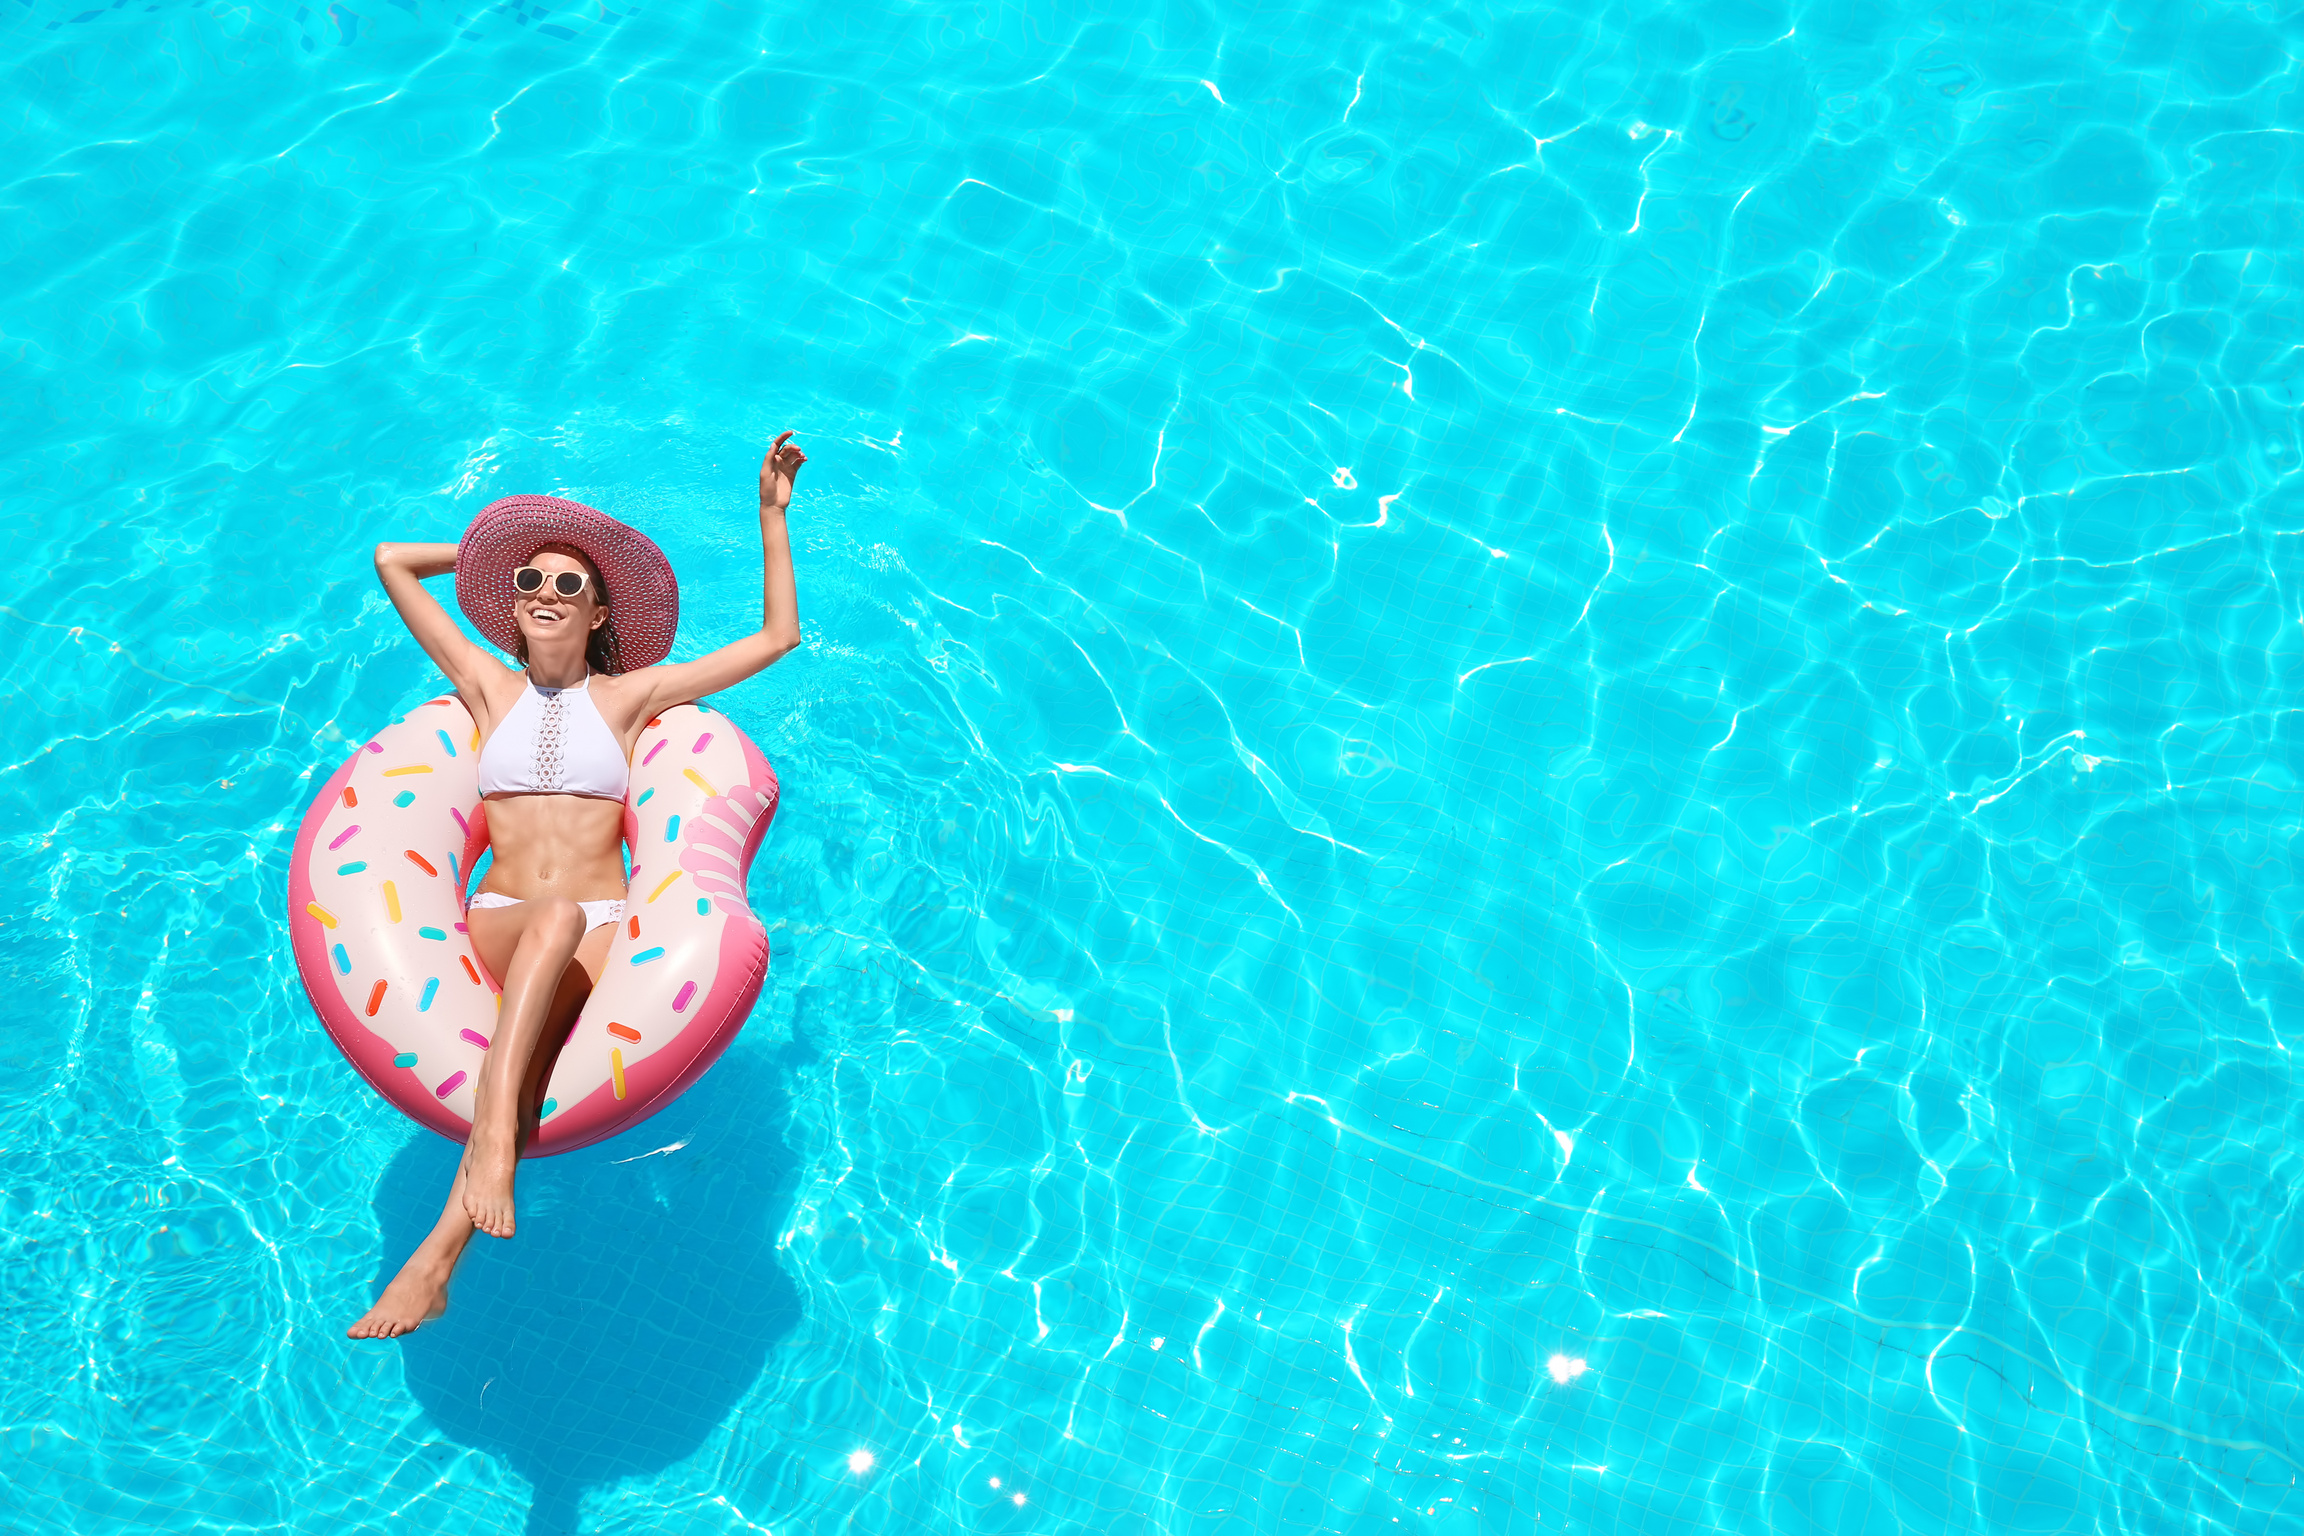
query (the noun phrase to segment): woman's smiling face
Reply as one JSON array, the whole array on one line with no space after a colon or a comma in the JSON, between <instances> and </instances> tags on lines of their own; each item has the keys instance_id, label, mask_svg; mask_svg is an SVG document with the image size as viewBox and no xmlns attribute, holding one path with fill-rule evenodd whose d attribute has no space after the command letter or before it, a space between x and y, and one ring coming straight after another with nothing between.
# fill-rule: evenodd
<instances>
[{"instance_id":1,"label":"woman's smiling face","mask_svg":"<svg viewBox=\"0 0 2304 1536\"><path fill-rule=\"evenodd\" d=\"M580 648L588 634L607 620L607 611L599 600L599 578L579 555L549 545L535 554L528 563L548 574L545 582L537 593L514 595L515 619L522 636L532 647L557 643L564 637L575 636ZM588 576L584 590L572 598L559 595L552 577L563 570Z\"/></svg>"}]
</instances>

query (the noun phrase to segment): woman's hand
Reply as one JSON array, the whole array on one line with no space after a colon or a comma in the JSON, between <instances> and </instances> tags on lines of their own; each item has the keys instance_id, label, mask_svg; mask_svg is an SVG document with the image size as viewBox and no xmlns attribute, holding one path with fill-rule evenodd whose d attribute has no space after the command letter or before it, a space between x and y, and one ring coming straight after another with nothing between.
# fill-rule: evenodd
<instances>
[{"instance_id":1,"label":"woman's hand","mask_svg":"<svg viewBox=\"0 0 2304 1536\"><path fill-rule=\"evenodd\" d=\"M775 440L762 462L759 479L760 506L763 512L782 512L788 506L797 472L806 461L806 456L797 446L788 445L793 433L787 430Z\"/></svg>"}]
</instances>

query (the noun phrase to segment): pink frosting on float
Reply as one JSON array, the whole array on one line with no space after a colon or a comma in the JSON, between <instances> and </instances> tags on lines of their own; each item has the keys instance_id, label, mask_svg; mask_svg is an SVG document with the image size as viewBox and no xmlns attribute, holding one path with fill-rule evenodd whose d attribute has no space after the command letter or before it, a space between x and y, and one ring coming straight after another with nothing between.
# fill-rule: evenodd
<instances>
[{"instance_id":1,"label":"pink frosting on float","mask_svg":"<svg viewBox=\"0 0 2304 1536\"><path fill-rule=\"evenodd\" d=\"M542 1124L526 1155L546 1155L583 1147L636 1124L693 1084L735 1039L759 994L769 958L767 933L743 902L743 878L768 829L780 796L775 775L765 758L741 731L732 731L717 750L740 750L744 780L699 804L685 801L679 862L722 916L716 942L704 935L691 936L687 961L650 1005L660 1013L634 1012L631 1021L650 1035L646 1054L624 1063L624 1097L616 1098L612 1081L559 1106ZM335 1042L369 1085L415 1121L451 1139L463 1141L469 1125L449 1103L472 1074L457 1068L432 1089L424 1081L443 1068L432 1044L394 1045L344 1000L350 987L365 997L381 956L362 935L399 929L369 929L355 912L334 913L342 932L326 927L313 915L315 870L338 888L343 874L317 847L364 757L365 748L340 766L320 789L299 829L289 877L290 943L301 979ZM464 840L459 869L466 884L489 839L485 804L473 800L454 815ZM329 946L342 939L355 954L353 977L339 978ZM629 799L622 822L627 844L637 845L641 817ZM462 987L465 963L487 975L476 951L444 973ZM636 864L626 899L642 907L655 886L641 887ZM424 1074L396 1062L412 1049L422 1051ZM393 815L387 808L379 836L397 837ZM463 1046L484 1050L466 1031ZM476 997L496 990L484 979ZM388 736L368 745L381 752ZM698 951L697 937L716 947ZM393 1028L389 1008L380 1027ZM723 759L716 779L732 765Z\"/></svg>"},{"instance_id":2,"label":"pink frosting on float","mask_svg":"<svg viewBox=\"0 0 2304 1536\"><path fill-rule=\"evenodd\" d=\"M619 1104L608 1085L596 1090L574 1107L564 1106L544 1123L546 1134L565 1124L568 1143L540 1149L557 1152L587 1145L647 1116L679 1096L709 1069L735 1038L757 998L766 974L770 949L765 928L747 911L739 909L724 928L711 986L694 1015L696 1028L715 1018L720 1022L702 1037L698 1049L685 1061L661 1051L625 1067L626 1099ZM780 786L772 768L748 737L742 739L748 783L736 787L754 793L761 807L736 855L736 869L747 870L768 830L780 801ZM594 1131L589 1128L619 1109L627 1111L615 1126ZM744 893L739 883L734 894L740 904ZM681 867L689 868L688 855L684 854Z\"/></svg>"}]
</instances>

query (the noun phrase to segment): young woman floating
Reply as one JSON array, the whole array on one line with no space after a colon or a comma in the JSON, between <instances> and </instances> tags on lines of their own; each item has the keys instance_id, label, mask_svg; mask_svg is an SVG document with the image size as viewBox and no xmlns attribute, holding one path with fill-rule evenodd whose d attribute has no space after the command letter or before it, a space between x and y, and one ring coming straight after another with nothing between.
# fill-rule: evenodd
<instances>
[{"instance_id":1,"label":"young woman floating","mask_svg":"<svg viewBox=\"0 0 2304 1536\"><path fill-rule=\"evenodd\" d=\"M368 1312L347 1331L352 1338L395 1338L442 1314L454 1269L475 1229L504 1239L515 1235L514 1175L524 1147L537 1134L546 1076L597 982L625 909L626 800L635 741L664 711L730 687L768 667L801 643L785 510L804 456L785 432L766 453L759 475L764 615L759 631L698 659L665 666L678 616L677 584L661 553L641 534L583 505L546 497L509 497L483 510L458 544L382 544L374 564L403 622L453 684L477 731L479 794L494 862L463 917L472 947L502 991L492 1034L481 1046L465 1151L438 1222ZM525 664L513 671L469 641L422 583L453 571L460 605L484 635ZM434 1090L443 1101L463 1082L461 1072ZM372 1018L388 985L379 979L367 1009ZM626 1092L621 1055L617 1056L615 1095ZM387 884L384 897L399 922L399 902ZM312 917L334 926L334 917L315 905Z\"/></svg>"}]
</instances>

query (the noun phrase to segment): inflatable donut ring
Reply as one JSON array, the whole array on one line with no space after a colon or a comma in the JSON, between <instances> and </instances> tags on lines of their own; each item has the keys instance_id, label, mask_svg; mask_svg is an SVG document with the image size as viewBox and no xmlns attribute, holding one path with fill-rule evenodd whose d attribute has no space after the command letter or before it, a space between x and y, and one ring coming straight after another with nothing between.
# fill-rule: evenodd
<instances>
[{"instance_id":1,"label":"inflatable donut ring","mask_svg":"<svg viewBox=\"0 0 2304 1536\"><path fill-rule=\"evenodd\" d=\"M382 1096L421 1124L461 1143L469 1133L476 1081L496 1023L500 993L467 939L462 896L488 833L477 786L478 731L460 700L439 697L416 709L368 742L328 780L304 817L292 857L288 918L298 970L320 1019L345 1057ZM541 1126L524 1155L548 1155L583 1147L636 1124L677 1097L706 1070L741 1028L762 986L768 951L765 931L745 901L746 874L779 803L778 781L762 753L725 715L683 704L650 721L635 746L623 826L631 862L625 907L599 982L561 1050L546 1086Z\"/></svg>"}]
</instances>

